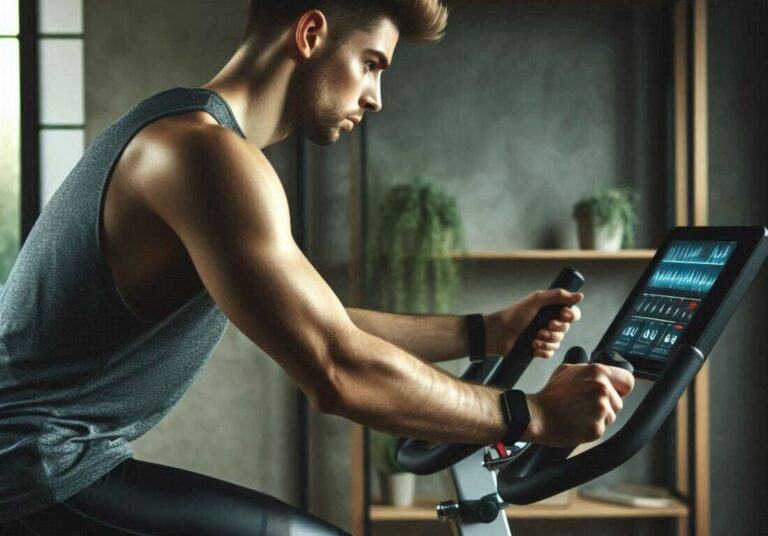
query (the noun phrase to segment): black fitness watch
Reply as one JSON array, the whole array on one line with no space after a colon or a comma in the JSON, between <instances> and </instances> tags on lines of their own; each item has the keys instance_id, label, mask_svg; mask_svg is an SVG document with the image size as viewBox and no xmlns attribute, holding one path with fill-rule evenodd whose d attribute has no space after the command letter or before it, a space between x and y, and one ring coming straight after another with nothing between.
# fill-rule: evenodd
<instances>
[{"instance_id":1,"label":"black fitness watch","mask_svg":"<svg viewBox=\"0 0 768 536\"><path fill-rule=\"evenodd\" d=\"M469 347L469 355L470 361L478 361L486 358L486 339L484 319L482 314L470 314L465 317L465 321L467 328L467 335Z\"/></svg>"},{"instance_id":2,"label":"black fitness watch","mask_svg":"<svg viewBox=\"0 0 768 536\"><path fill-rule=\"evenodd\" d=\"M507 426L507 431L502 440L506 446L512 445L520 440L523 434L531 421L530 413L528 408L526 396L522 391L514 389L508 389L500 394L500 403L504 419Z\"/></svg>"}]
</instances>

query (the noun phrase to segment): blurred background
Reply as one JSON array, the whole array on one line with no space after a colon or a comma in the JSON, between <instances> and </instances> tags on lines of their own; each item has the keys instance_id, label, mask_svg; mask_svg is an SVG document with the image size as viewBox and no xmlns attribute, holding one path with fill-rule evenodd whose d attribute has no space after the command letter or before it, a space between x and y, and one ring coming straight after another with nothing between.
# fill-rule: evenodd
<instances>
[{"instance_id":1,"label":"blurred background","mask_svg":"<svg viewBox=\"0 0 768 536\"><path fill-rule=\"evenodd\" d=\"M367 117L364 127L330 147L318 147L294 137L265 151L283 181L290 200L295 229L310 259L347 306L377 307L376 248L389 233L384 200L396 184L432 184L454 210L465 239L466 252L455 257L459 278L445 313L492 312L548 284L563 264L572 264L588 277L582 318L566 342L593 349L668 229L676 224L743 225L768 223L768 76L766 63L768 3L763 0L454 2L446 40L434 46L400 45L383 80L383 112ZM240 41L247 12L247 0L0 0L0 282L4 281L35 218L90 142L136 103L164 89L201 86L228 60ZM339 418L305 411L293 385L272 360L231 324L213 358L184 398L158 426L132 444L136 458L188 469L257 489L302 507L356 534L451 534L449 527L432 520L434 504L452 495L446 475L416 478L413 506L387 506L376 456L368 456L363 428ZM764 452L768 406L763 394L767 373L768 332L764 327L768 280L764 270L712 353L709 372L683 418L676 417L639 455L595 484L640 483L687 491L662 513L595 504L573 493L556 503L512 513L512 532L530 534L755 534L768 526L765 502L768 473ZM634 230L634 243L624 238L622 251L583 250L573 207L611 192L630 193L628 227ZM540 389L561 356L549 361L537 360L523 378L524 391ZM640 383L624 408L625 419L648 389ZM466 359L444 365L453 374L464 370Z\"/></svg>"}]
</instances>

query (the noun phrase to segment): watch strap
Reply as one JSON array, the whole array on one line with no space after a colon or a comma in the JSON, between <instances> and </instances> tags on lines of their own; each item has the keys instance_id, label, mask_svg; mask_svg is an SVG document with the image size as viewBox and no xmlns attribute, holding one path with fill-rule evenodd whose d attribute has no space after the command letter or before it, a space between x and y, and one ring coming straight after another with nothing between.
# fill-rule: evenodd
<instances>
[{"instance_id":1,"label":"watch strap","mask_svg":"<svg viewBox=\"0 0 768 536\"><path fill-rule=\"evenodd\" d=\"M469 356L471 361L478 361L486 358L486 340L484 319L482 314L470 314L465 317L465 321L467 329L467 335L469 350Z\"/></svg>"},{"instance_id":2,"label":"watch strap","mask_svg":"<svg viewBox=\"0 0 768 536\"><path fill-rule=\"evenodd\" d=\"M526 396L522 391L514 389L508 389L500 394L500 402L503 415L507 427L507 431L503 439L504 445L511 445L519 441L531 421L531 417L528 408Z\"/></svg>"}]
</instances>

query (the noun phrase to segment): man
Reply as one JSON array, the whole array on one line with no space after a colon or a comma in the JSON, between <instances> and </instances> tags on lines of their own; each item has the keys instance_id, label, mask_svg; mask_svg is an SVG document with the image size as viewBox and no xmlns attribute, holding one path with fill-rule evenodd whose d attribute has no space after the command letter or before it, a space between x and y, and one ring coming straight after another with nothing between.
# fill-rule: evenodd
<instances>
[{"instance_id":1,"label":"man","mask_svg":"<svg viewBox=\"0 0 768 536\"><path fill-rule=\"evenodd\" d=\"M560 290L536 292L503 310L483 316L485 331L470 333L463 317L399 315L345 308L293 242L285 191L261 149L286 139L297 128L317 144L331 144L361 121L366 111L381 111L381 79L400 37L429 43L441 39L448 13L439 0L311 0L294 2L253 0L244 41L224 68L201 88L173 88L141 102L97 138L51 200L26 241L1 296L0 425L0 521L14 520L10 528L20 534L86 533L91 534L337 534L338 529L263 494L191 472L134 460L128 445L162 418L188 387L210 355L229 320L280 364L320 412L334 413L378 429L438 441L489 444L505 439L520 423L504 421L500 389L464 383L440 371L430 362L467 356L469 336L486 340L484 353L504 355L541 306L563 303L561 317L536 335L535 356L550 358L579 314L581 295ZM598 365L560 367L540 393L528 395L520 402L531 415L516 436L543 444L569 446L600 437L634 384L630 374Z\"/></svg>"}]
</instances>

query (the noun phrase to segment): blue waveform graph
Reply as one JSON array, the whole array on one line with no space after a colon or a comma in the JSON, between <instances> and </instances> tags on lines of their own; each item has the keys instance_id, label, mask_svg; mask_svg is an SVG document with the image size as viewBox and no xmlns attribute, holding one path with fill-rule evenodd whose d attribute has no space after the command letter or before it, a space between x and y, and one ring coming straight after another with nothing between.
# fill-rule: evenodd
<instances>
[{"instance_id":1,"label":"blue waveform graph","mask_svg":"<svg viewBox=\"0 0 768 536\"><path fill-rule=\"evenodd\" d=\"M670 289L702 293L708 292L714 284L719 273L712 273L704 269L686 268L659 270L652 275L650 282L650 286L662 289Z\"/></svg>"},{"instance_id":2,"label":"blue waveform graph","mask_svg":"<svg viewBox=\"0 0 768 536\"><path fill-rule=\"evenodd\" d=\"M662 263L690 264L697 264L723 266L730 257L735 247L735 243L731 242L712 242L701 241L697 242L674 242L664 257Z\"/></svg>"}]
</instances>

